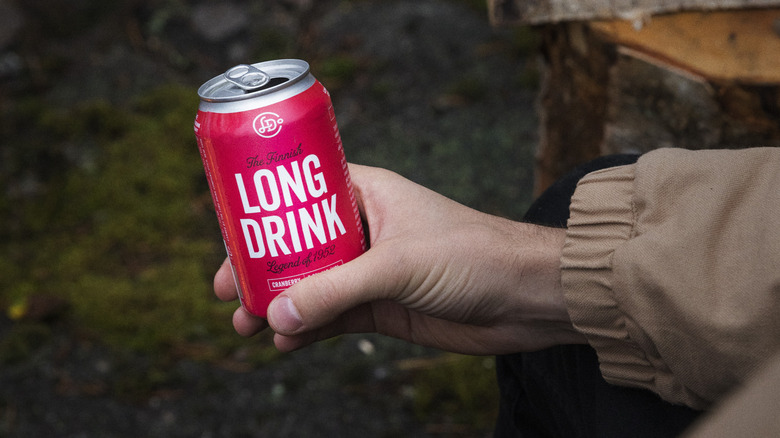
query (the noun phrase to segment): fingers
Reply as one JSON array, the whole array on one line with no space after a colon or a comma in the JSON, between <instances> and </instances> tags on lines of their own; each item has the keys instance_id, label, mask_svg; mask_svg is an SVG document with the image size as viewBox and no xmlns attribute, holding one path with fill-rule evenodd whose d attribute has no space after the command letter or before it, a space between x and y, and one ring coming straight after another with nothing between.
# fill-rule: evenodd
<instances>
[{"instance_id":1,"label":"fingers","mask_svg":"<svg viewBox=\"0 0 780 438\"><path fill-rule=\"evenodd\" d=\"M303 325L303 321L297 308L287 294L283 294L275 300L274 309L274 326L277 331L291 334L297 332Z\"/></svg>"},{"instance_id":2,"label":"fingers","mask_svg":"<svg viewBox=\"0 0 780 438\"><path fill-rule=\"evenodd\" d=\"M229 260L226 258L215 275L214 280L214 291L216 296L223 301L231 301L237 299L238 295ZM268 327L268 323L265 320L250 314L241 307L234 312L232 322L237 333L242 336L250 337Z\"/></svg>"},{"instance_id":3,"label":"fingers","mask_svg":"<svg viewBox=\"0 0 780 438\"><path fill-rule=\"evenodd\" d=\"M271 327L279 334L288 336L318 329L334 322L341 316L343 320L349 321L352 326L360 325L360 328L370 328L371 320L344 319L349 311L363 304L385 299L391 299L394 292L386 286L400 284L397 278L401 270L386 269L390 266L395 266L391 260L382 260L381 251L373 249L349 263L307 278L292 286L271 302L268 311L268 320ZM341 330L354 330L356 327L342 327Z\"/></svg>"},{"instance_id":4,"label":"fingers","mask_svg":"<svg viewBox=\"0 0 780 438\"><path fill-rule=\"evenodd\" d=\"M360 333L375 332L376 328L374 324L372 312L372 305L366 304L351 310L340 316L330 323L318 329L309 331L304 331L295 335L286 335L277 331L274 337L274 342L277 349L283 352L293 351L316 342L343 334L350 333Z\"/></svg>"},{"instance_id":5,"label":"fingers","mask_svg":"<svg viewBox=\"0 0 780 438\"><path fill-rule=\"evenodd\" d=\"M413 271L427 271L409 260L415 257L417 240L409 238L409 228L415 229L417 225L405 209L424 210L420 205L427 205L428 200L444 198L387 170L350 164L350 171L358 203L368 223L370 233L371 249L356 259L338 267L307 278L292 286L273 301L268 308L268 320L271 327L281 336L292 336L328 327L332 330L344 332L364 330L374 322L348 317L347 313L363 304L385 300L396 301L415 287L421 274ZM416 200L416 205L408 208L409 198ZM362 317L371 313L364 312Z\"/></svg>"},{"instance_id":6,"label":"fingers","mask_svg":"<svg viewBox=\"0 0 780 438\"><path fill-rule=\"evenodd\" d=\"M372 311L372 304L359 305L372 301L375 294L366 294L365 291L382 290L372 284L372 280L382 283L376 276L359 275L363 272L375 272L367 268L356 267L339 271L359 261L361 266L371 266L373 260L362 261L365 255L347 265L305 279L281 294L271 304L268 311L272 326L277 333L275 342L279 351L292 351L315 342L345 333L366 332L376 331ZM233 313L233 325L237 333L248 338L270 326L269 322L247 312L242 306ZM215 293L223 300L235 299L237 295L228 263L222 265L215 278ZM356 283L356 277L362 278Z\"/></svg>"},{"instance_id":7,"label":"fingers","mask_svg":"<svg viewBox=\"0 0 780 438\"><path fill-rule=\"evenodd\" d=\"M228 258L226 258L215 275L213 285L215 294L221 301L231 301L237 299L238 295L230 263Z\"/></svg>"},{"instance_id":8,"label":"fingers","mask_svg":"<svg viewBox=\"0 0 780 438\"><path fill-rule=\"evenodd\" d=\"M373 331L370 311L349 312L361 304L383 299L397 298L399 285L405 284L398 268L400 255L389 247L390 255L372 251L344 265L305 279L284 292L271 303L268 310L268 322L253 316L240 308L234 313L233 322L236 331L243 336L250 336L270 325L277 332L280 346L285 351L348 331ZM349 165L360 210L375 221L371 225L372 240L376 240L383 226L381 219L390 206L380 194L397 192L383 188L406 181L389 171L357 165ZM238 296L229 261L226 259L214 277L214 288L216 296L223 301L235 300Z\"/></svg>"},{"instance_id":9,"label":"fingers","mask_svg":"<svg viewBox=\"0 0 780 438\"><path fill-rule=\"evenodd\" d=\"M241 307L240 307L233 313L233 326L238 334L245 337L250 337L268 327L268 324L265 320L250 314Z\"/></svg>"}]
</instances>

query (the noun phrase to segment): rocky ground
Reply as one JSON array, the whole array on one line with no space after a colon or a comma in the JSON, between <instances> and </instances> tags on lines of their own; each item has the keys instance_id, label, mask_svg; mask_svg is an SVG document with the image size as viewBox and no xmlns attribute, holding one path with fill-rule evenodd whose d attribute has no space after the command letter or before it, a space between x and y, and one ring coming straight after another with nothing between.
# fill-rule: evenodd
<instances>
[{"instance_id":1,"label":"rocky ground","mask_svg":"<svg viewBox=\"0 0 780 438\"><path fill-rule=\"evenodd\" d=\"M467 204L492 213L518 217L529 201L533 147L535 143L534 72L527 62L530 44L513 30L492 30L478 2L430 0L352 1L275 0L214 2L162 0L107 2L77 0L54 6L45 0L0 0L0 103L2 136L17 145L34 134L36 123L21 124L11 115L33 102L54 107L68 107L96 99L121 108L136 97L167 83L194 87L235 64L284 57L309 59L314 73L331 91L349 160L386 167ZM452 363L460 359L381 337L354 335L265 361L263 366L249 366L240 348L227 358L199 360L197 352L178 352L161 358L112 348L52 310L26 326L13 319L12 306L0 296L4 312L0 321L0 437L223 437L262 436L285 437L330 436L347 437L490 436L490 422L474 412L495 402L480 399L486 391L459 392L459 381L493 373L491 359L470 360L468 375ZM23 149L2 146L0 176L7 200L33 196L46 189L46 150L28 156ZM74 166L88 160L88 153L65 145L57 152ZM424 395L419 379L444 381Z\"/></svg>"}]
</instances>

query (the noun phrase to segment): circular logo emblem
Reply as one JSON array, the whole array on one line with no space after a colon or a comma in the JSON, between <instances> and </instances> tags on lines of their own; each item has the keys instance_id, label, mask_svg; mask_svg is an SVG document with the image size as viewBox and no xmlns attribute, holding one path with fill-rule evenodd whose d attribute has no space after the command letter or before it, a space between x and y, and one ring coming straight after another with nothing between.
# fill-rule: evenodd
<instances>
[{"instance_id":1,"label":"circular logo emblem","mask_svg":"<svg viewBox=\"0 0 780 438\"><path fill-rule=\"evenodd\" d=\"M264 138L270 138L276 136L281 131L283 120L280 116L272 112L265 112L260 114L254 119L253 126L256 133Z\"/></svg>"}]
</instances>

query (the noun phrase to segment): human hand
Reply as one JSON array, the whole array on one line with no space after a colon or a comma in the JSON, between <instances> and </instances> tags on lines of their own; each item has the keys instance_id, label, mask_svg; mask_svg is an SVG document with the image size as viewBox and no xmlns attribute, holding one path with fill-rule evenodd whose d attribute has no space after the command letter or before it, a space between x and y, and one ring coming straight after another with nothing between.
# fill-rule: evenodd
<instances>
[{"instance_id":1,"label":"human hand","mask_svg":"<svg viewBox=\"0 0 780 438\"><path fill-rule=\"evenodd\" d=\"M291 351L320 340L345 333L376 332L423 345L466 354L497 354L536 350L559 344L584 342L584 337L573 329L566 310L560 285L559 261L565 231L515 222L470 209L386 170L350 164L350 171L359 205L368 225L371 247L365 254L346 264L304 279L280 294L268 307L268 323L239 308L234 314L233 323L238 333L249 336L269 326L276 332L274 343L280 351ZM215 276L215 292L222 300L234 300L237 295L227 261Z\"/></svg>"}]
</instances>

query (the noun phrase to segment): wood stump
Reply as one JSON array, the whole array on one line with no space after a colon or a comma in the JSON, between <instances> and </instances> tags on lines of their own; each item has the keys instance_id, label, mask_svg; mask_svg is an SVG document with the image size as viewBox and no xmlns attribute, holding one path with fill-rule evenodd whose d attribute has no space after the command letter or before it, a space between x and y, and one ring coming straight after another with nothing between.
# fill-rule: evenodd
<instances>
[{"instance_id":1,"label":"wood stump","mask_svg":"<svg viewBox=\"0 0 780 438\"><path fill-rule=\"evenodd\" d=\"M780 146L780 1L700 0L676 0L678 8L683 4L703 9L710 7L718 10L653 14L655 4L676 11L674 1L634 0L630 12L620 0L544 0L528 1L492 0L491 13L495 21L505 23L545 23L535 25L542 36L543 79L540 91L540 143L537 154L535 191L539 193L572 168L597 156L616 153L642 153L662 147L677 147L689 149L735 148L762 146ZM774 5L778 8L721 9L743 6ZM598 10L601 3L612 8Z\"/></svg>"}]
</instances>

